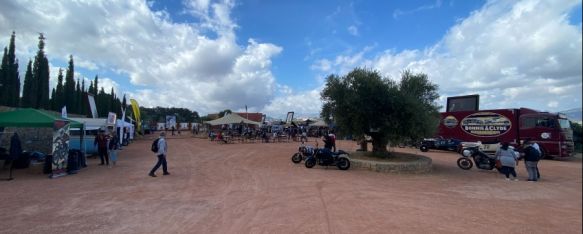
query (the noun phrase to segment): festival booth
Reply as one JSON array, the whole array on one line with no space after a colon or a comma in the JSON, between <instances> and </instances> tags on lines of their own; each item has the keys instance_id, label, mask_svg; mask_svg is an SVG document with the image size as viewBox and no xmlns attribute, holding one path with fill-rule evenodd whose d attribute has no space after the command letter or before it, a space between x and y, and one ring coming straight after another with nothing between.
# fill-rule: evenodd
<instances>
[{"instance_id":1,"label":"festival booth","mask_svg":"<svg viewBox=\"0 0 583 234\"><path fill-rule=\"evenodd\" d=\"M107 127L106 118L69 118L75 121L82 123L84 126L84 131L81 131L81 128L71 128L71 137L69 145L70 149L76 149L80 150L86 154L86 155L97 154L97 148L94 144L94 140L98 133L100 129L106 129Z\"/></svg>"},{"instance_id":2,"label":"festival booth","mask_svg":"<svg viewBox=\"0 0 583 234\"><path fill-rule=\"evenodd\" d=\"M24 130L28 128L53 130L41 135L46 141L42 142L38 141L36 145L31 145L23 144L23 148L32 148L32 150L39 150L44 142L47 144L42 153L46 154L44 163L45 167L43 171L48 174L53 178L65 175L68 173L75 173L84 163L84 158L80 159L80 154L74 152L75 157L69 157L72 153L69 150L70 128L82 128L83 124L73 120L67 119L45 111L29 108L25 108L7 112L0 113L0 125L1 131L0 138L3 138L5 134L9 133L5 128L15 129L19 129L19 136L26 139L30 135L33 136L30 130ZM14 163L29 156L28 152L6 159L11 160L12 164L10 168L10 179L12 179L12 170ZM26 160L29 164L31 160ZM37 134L36 138L40 138ZM25 140L26 143L30 140Z\"/></svg>"},{"instance_id":3,"label":"festival booth","mask_svg":"<svg viewBox=\"0 0 583 234\"><path fill-rule=\"evenodd\" d=\"M135 129L134 124L118 119L117 118L116 124L117 132L120 133L121 133L121 129L124 129L123 134L121 135L123 138L120 137L121 140L119 141L121 142L125 145L126 145L134 139Z\"/></svg>"},{"instance_id":4,"label":"festival booth","mask_svg":"<svg viewBox=\"0 0 583 234\"><path fill-rule=\"evenodd\" d=\"M240 116L240 115L233 113L225 115L221 118L214 120L210 121L206 121L205 123L213 126L219 125L238 124L247 124L260 126L262 124L261 123L249 120Z\"/></svg>"}]
</instances>

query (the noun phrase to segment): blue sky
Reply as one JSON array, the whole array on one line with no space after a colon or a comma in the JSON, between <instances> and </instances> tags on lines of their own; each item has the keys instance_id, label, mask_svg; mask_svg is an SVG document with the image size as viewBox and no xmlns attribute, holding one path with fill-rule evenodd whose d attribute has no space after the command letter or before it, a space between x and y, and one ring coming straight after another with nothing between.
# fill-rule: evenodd
<instances>
[{"instance_id":1,"label":"blue sky","mask_svg":"<svg viewBox=\"0 0 583 234\"><path fill-rule=\"evenodd\" d=\"M446 96L480 94L481 108L506 108L527 107L541 110L558 111L581 107L582 72L581 63L581 0L466 1L267 1L253 0L245 1L223 0L144 1L140 0L114 1L8 1L0 9L0 46L6 45L13 30L17 33L16 43L22 78L26 62L36 53L38 32L43 32L47 38L47 53L51 66L53 85L59 67L66 68L68 55L72 54L75 59L77 77L91 80L97 75L106 90L113 89L137 100L143 106L185 107L206 114L228 109L243 111L246 104L250 111L262 112L274 117L284 117L288 111L295 111L297 116L317 116L321 107L319 95L328 74L344 74L356 67L367 67L377 70L386 77L398 81L403 69L426 73L433 82L439 85L441 98L438 104L444 105Z\"/></svg>"}]
</instances>

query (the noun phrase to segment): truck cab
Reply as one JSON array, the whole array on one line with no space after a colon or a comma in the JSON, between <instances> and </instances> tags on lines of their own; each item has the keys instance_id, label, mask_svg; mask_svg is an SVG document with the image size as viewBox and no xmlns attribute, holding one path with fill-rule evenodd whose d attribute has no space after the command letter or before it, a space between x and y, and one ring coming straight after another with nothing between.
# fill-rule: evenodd
<instances>
[{"instance_id":1,"label":"truck cab","mask_svg":"<svg viewBox=\"0 0 583 234\"><path fill-rule=\"evenodd\" d=\"M573 132L572 132L569 120L564 115L544 112L540 112L538 113L524 114L520 116L520 138L521 142L527 139L537 143L541 149L543 156L557 157L560 158L569 157L573 156L574 152Z\"/></svg>"}]
</instances>

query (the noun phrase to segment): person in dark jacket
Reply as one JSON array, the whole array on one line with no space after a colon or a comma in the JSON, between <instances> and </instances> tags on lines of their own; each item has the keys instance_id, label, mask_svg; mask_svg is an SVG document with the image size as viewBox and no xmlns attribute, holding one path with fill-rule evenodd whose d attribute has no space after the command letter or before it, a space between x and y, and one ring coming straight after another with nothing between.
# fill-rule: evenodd
<instances>
[{"instance_id":1,"label":"person in dark jacket","mask_svg":"<svg viewBox=\"0 0 583 234\"><path fill-rule=\"evenodd\" d=\"M528 181L533 182L537 181L539 177L538 166L538 162L540 159L540 154L539 152L533 145L530 141L526 141L528 142L525 142L525 147L523 151L523 157L525 162L525 166L527 170L528 174Z\"/></svg>"},{"instance_id":2,"label":"person in dark jacket","mask_svg":"<svg viewBox=\"0 0 583 234\"><path fill-rule=\"evenodd\" d=\"M108 140L106 134L105 136L105 131L101 130L100 130L99 134L95 137L94 144L95 145L97 146L98 150L98 154L100 158L101 162L99 165L104 165L104 159L107 165L109 165L108 146Z\"/></svg>"},{"instance_id":3,"label":"person in dark jacket","mask_svg":"<svg viewBox=\"0 0 583 234\"><path fill-rule=\"evenodd\" d=\"M19 158L22 152L22 147L21 142L17 133L15 132L11 138L10 145L9 156L11 160L15 160Z\"/></svg>"}]
</instances>

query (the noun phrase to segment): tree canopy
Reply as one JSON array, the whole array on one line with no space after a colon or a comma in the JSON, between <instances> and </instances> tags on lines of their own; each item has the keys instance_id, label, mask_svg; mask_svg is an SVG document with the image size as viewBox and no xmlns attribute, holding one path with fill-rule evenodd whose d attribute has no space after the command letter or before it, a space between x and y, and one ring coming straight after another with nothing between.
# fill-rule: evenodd
<instances>
[{"instance_id":1,"label":"tree canopy","mask_svg":"<svg viewBox=\"0 0 583 234\"><path fill-rule=\"evenodd\" d=\"M409 71L403 71L400 83L387 78L382 78L378 71L356 68L344 76L331 75L327 77L326 85L321 94L323 102L321 117L328 121L332 120L342 133L357 136L367 135L371 136L373 143L373 151L380 152L386 152L388 143L392 142L396 143L408 139L418 139L422 137L432 135L437 128L439 119L438 106L434 103L439 97L437 92L438 86L430 82L426 74L421 73L415 74Z\"/></svg>"}]
</instances>

